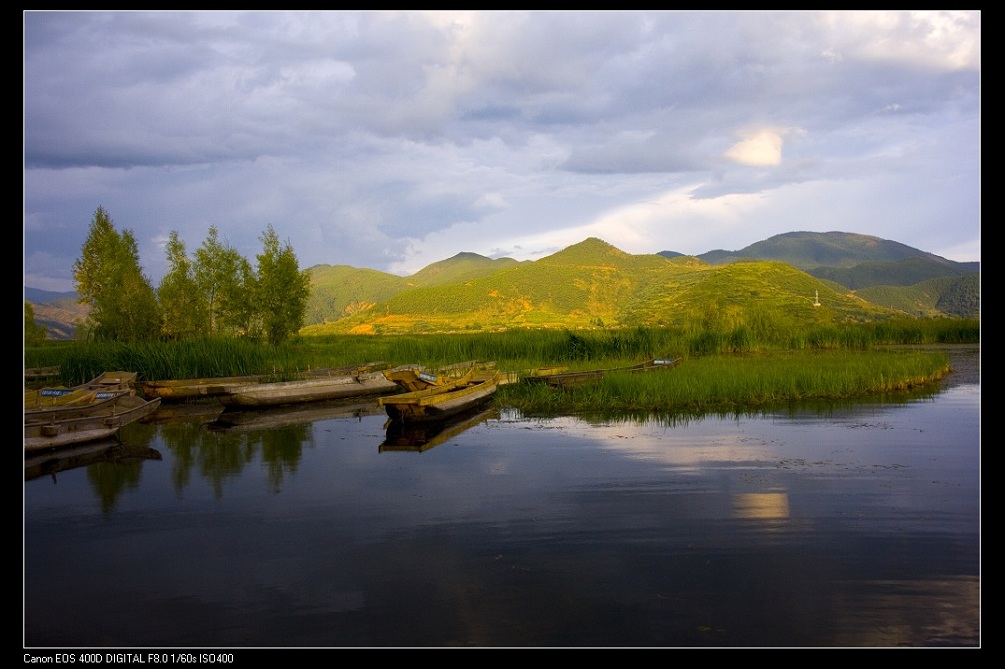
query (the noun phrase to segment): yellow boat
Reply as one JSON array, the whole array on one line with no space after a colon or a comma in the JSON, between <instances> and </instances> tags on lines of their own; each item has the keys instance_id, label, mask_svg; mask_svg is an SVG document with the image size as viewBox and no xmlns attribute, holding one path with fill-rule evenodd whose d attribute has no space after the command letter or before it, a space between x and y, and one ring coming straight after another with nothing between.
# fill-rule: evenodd
<instances>
[{"instance_id":1,"label":"yellow boat","mask_svg":"<svg viewBox=\"0 0 1005 669\"><path fill-rule=\"evenodd\" d=\"M39 389L25 391L24 408L26 410L57 406L92 403L97 400L107 399L117 395L135 393L134 385L138 374L134 372L114 371L116 372L105 372L86 383L75 387L46 387Z\"/></svg>"},{"instance_id":2,"label":"yellow boat","mask_svg":"<svg viewBox=\"0 0 1005 669\"><path fill-rule=\"evenodd\" d=\"M391 419L406 422L421 422L442 420L477 406L491 399L498 387L499 376L498 372L476 372L472 370L460 378L441 385L407 393L378 398L378 402L385 410Z\"/></svg>"},{"instance_id":3,"label":"yellow boat","mask_svg":"<svg viewBox=\"0 0 1005 669\"><path fill-rule=\"evenodd\" d=\"M443 386L457 380L472 371L479 371L484 372L495 368L495 361L466 361L428 370L420 365L406 365L384 370L384 376L389 380L399 385L408 392L413 392L439 386Z\"/></svg>"}]
</instances>

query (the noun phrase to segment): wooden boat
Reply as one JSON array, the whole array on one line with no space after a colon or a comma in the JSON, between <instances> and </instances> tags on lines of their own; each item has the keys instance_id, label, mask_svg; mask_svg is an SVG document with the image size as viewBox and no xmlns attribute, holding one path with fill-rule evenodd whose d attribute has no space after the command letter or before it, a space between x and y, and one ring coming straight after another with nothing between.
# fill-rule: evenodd
<instances>
[{"instance_id":1,"label":"wooden boat","mask_svg":"<svg viewBox=\"0 0 1005 669\"><path fill-rule=\"evenodd\" d=\"M83 395L73 401L44 407L24 410L24 423L47 422L86 417L92 415L107 413L113 405L121 406L117 399L130 396L128 392L116 391L112 392L84 391Z\"/></svg>"},{"instance_id":2,"label":"wooden boat","mask_svg":"<svg viewBox=\"0 0 1005 669\"><path fill-rule=\"evenodd\" d=\"M386 370L384 374L387 379L396 383L408 392L412 392L445 385L462 377L470 371L486 371L495 367L495 361L466 361L428 370L420 365L405 365Z\"/></svg>"},{"instance_id":3,"label":"wooden boat","mask_svg":"<svg viewBox=\"0 0 1005 669\"><path fill-rule=\"evenodd\" d=\"M283 405L386 394L400 390L400 386L386 378L382 371L358 371L368 369L368 365L352 370L345 369L333 370L329 376L296 381L252 384L230 388L217 398L228 408L259 407Z\"/></svg>"},{"instance_id":4,"label":"wooden boat","mask_svg":"<svg viewBox=\"0 0 1005 669\"><path fill-rule=\"evenodd\" d=\"M233 388L262 382L264 377L260 375L247 375L241 376L171 380L162 380L144 381L139 384L140 390L144 396L151 399L159 398L166 402L183 401L205 397L214 397L225 394Z\"/></svg>"},{"instance_id":5,"label":"wooden boat","mask_svg":"<svg viewBox=\"0 0 1005 669\"><path fill-rule=\"evenodd\" d=\"M104 399L120 394L132 394L136 392L134 386L138 373L132 372L115 371L117 372L105 372L86 383L75 387L46 387L39 389L25 391L24 405L25 409L31 409L71 404L88 403L92 402L96 399Z\"/></svg>"},{"instance_id":6,"label":"wooden boat","mask_svg":"<svg viewBox=\"0 0 1005 669\"><path fill-rule=\"evenodd\" d=\"M160 404L160 399L146 400L132 395L124 394L103 405L101 411L92 411L86 415L61 419L58 415L48 420L39 415L26 420L24 426L24 451L30 452L63 447L70 445L110 438L123 426L139 420L153 413Z\"/></svg>"},{"instance_id":7,"label":"wooden boat","mask_svg":"<svg viewBox=\"0 0 1005 669\"><path fill-rule=\"evenodd\" d=\"M60 373L60 366L47 366L49 367L25 368L24 371L24 380L27 382L33 382L56 378Z\"/></svg>"},{"instance_id":8,"label":"wooden boat","mask_svg":"<svg viewBox=\"0 0 1005 669\"><path fill-rule=\"evenodd\" d=\"M269 375L244 375L240 376L196 378L172 380L153 380L141 382L139 386L144 396L148 398L158 397L167 402L175 402L226 395L238 387L271 382ZM383 369L391 365L385 362L373 362L354 366L308 370L302 373L305 379L328 378L367 371Z\"/></svg>"},{"instance_id":9,"label":"wooden boat","mask_svg":"<svg viewBox=\"0 0 1005 669\"><path fill-rule=\"evenodd\" d=\"M497 390L499 373L479 374L469 371L465 376L440 386L436 386L417 391L379 398L378 403L383 406L391 419L408 422L438 421L478 406L491 398Z\"/></svg>"},{"instance_id":10,"label":"wooden boat","mask_svg":"<svg viewBox=\"0 0 1005 669\"><path fill-rule=\"evenodd\" d=\"M608 374L619 372L643 372L670 369L680 364L680 358L675 359L653 359L634 365L616 368L601 369L548 374L531 375L523 377L523 383L541 383L556 387L570 387L598 381Z\"/></svg>"}]
</instances>

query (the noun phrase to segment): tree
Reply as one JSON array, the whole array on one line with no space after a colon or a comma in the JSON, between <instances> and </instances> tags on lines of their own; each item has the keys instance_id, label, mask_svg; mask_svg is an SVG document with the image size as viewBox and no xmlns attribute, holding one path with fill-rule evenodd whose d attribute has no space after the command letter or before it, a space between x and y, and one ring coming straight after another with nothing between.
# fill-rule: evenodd
<instances>
[{"instance_id":1,"label":"tree","mask_svg":"<svg viewBox=\"0 0 1005 669\"><path fill-rule=\"evenodd\" d=\"M37 346L46 340L47 336L46 327L35 323L34 311L30 302L24 299L24 346Z\"/></svg>"},{"instance_id":2,"label":"tree","mask_svg":"<svg viewBox=\"0 0 1005 669\"><path fill-rule=\"evenodd\" d=\"M187 255L184 243L180 240L176 231L171 231L166 248L169 269L158 288L157 294L162 312L162 334L167 337L180 339L194 336L208 332L208 305L205 297L199 290L192 263Z\"/></svg>"},{"instance_id":3,"label":"tree","mask_svg":"<svg viewBox=\"0 0 1005 669\"><path fill-rule=\"evenodd\" d=\"M282 246L274 228L270 225L260 238L263 244L263 252L257 256L258 266L257 294L255 299L261 319L264 334L270 343L279 344L298 332L303 325L310 291L310 276L308 270L300 271L297 258L288 242Z\"/></svg>"},{"instance_id":4,"label":"tree","mask_svg":"<svg viewBox=\"0 0 1005 669\"><path fill-rule=\"evenodd\" d=\"M228 306L223 322L228 331L235 334L257 339L261 337L262 330L260 308L258 301L258 280L255 271L245 257L237 256L237 269L234 282L228 286L225 292L225 301Z\"/></svg>"},{"instance_id":5,"label":"tree","mask_svg":"<svg viewBox=\"0 0 1005 669\"><path fill-rule=\"evenodd\" d=\"M94 215L79 259L75 261L73 271L80 303L90 304L89 322L95 338L122 341L142 341L156 339L160 334L160 315L155 293L149 281L142 273L136 241L130 229L119 233L105 210L99 206Z\"/></svg>"},{"instance_id":6,"label":"tree","mask_svg":"<svg viewBox=\"0 0 1005 669\"><path fill-rule=\"evenodd\" d=\"M246 261L233 247L220 241L216 227L211 225L207 238L196 252L194 273L195 281L207 305L206 316L206 329L209 333L228 332L234 333L242 320L241 312L246 310L248 301L245 288L246 278L250 271Z\"/></svg>"}]
</instances>

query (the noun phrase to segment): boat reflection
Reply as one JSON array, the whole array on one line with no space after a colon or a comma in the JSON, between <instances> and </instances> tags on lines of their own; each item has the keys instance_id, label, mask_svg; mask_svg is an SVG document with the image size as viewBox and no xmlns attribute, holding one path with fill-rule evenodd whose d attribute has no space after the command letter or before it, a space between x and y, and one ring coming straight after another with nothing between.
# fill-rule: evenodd
<instances>
[{"instance_id":1,"label":"boat reflection","mask_svg":"<svg viewBox=\"0 0 1005 669\"><path fill-rule=\"evenodd\" d=\"M54 481L56 473L100 463L110 463L123 464L145 460L162 460L162 455L158 450L149 447L126 444L116 439L108 439L100 441L41 453L26 454L24 461L24 476L26 481L45 476L52 476Z\"/></svg>"},{"instance_id":2,"label":"boat reflection","mask_svg":"<svg viewBox=\"0 0 1005 669\"><path fill-rule=\"evenodd\" d=\"M223 412L224 408L218 401L212 401L197 400L185 402L175 402L167 404L161 403L156 412L140 421L145 424L154 424L175 423L181 421L196 421L202 423L207 423L213 421Z\"/></svg>"},{"instance_id":3,"label":"boat reflection","mask_svg":"<svg viewBox=\"0 0 1005 669\"><path fill-rule=\"evenodd\" d=\"M410 423L389 419L385 424L386 434L384 442L379 446L379 452L398 451L424 452L449 440L467 430L490 419L499 417L499 409L491 408L489 409L480 409L456 415L444 421L434 422Z\"/></svg>"},{"instance_id":4,"label":"boat reflection","mask_svg":"<svg viewBox=\"0 0 1005 669\"><path fill-rule=\"evenodd\" d=\"M232 432L271 429L311 423L323 420L355 418L380 414L384 411L373 398L364 400L358 398L351 400L338 400L280 407L265 408L250 410L225 410L206 426L213 430L224 430Z\"/></svg>"}]
</instances>

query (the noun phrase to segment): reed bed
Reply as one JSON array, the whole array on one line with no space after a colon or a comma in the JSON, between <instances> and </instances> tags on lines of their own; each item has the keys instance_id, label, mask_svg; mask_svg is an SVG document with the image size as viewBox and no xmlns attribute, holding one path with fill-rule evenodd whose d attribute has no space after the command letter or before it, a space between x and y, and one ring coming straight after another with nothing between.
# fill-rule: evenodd
<instances>
[{"instance_id":1,"label":"reed bed","mask_svg":"<svg viewBox=\"0 0 1005 669\"><path fill-rule=\"evenodd\" d=\"M813 399L841 399L896 392L935 382L950 371L948 358L943 352L899 351L848 351L797 353L788 352L752 355L717 356L689 359L676 368L642 373L612 372L596 383L568 389L557 389L519 384L501 387L497 399L501 404L515 408L528 415L544 415L555 411L592 412L612 411L657 413L727 411Z\"/></svg>"},{"instance_id":2,"label":"reed bed","mask_svg":"<svg viewBox=\"0 0 1005 669\"><path fill-rule=\"evenodd\" d=\"M682 358L686 362L674 370L639 374L608 374L602 383L570 393L553 392L548 388L509 385L499 391L500 401L530 412L611 408L630 410L706 410L821 397L838 398L898 390L933 380L949 369L945 358L932 353L876 351L875 347L890 344L980 342L980 322L961 319L932 319L917 321L830 325L789 333L784 338L759 336L745 324L727 331L672 328L599 329L583 331L529 330L489 333L379 336L305 336L279 346L232 338L211 338L155 343L63 342L25 349L24 367L60 366L62 383L75 386L109 370L137 371L140 381L263 374L280 381L301 378L309 370L379 361L435 367L470 360L492 360L500 370L517 371L560 365L571 371L620 367L653 358Z\"/></svg>"}]
</instances>

